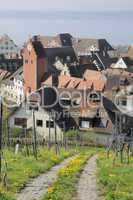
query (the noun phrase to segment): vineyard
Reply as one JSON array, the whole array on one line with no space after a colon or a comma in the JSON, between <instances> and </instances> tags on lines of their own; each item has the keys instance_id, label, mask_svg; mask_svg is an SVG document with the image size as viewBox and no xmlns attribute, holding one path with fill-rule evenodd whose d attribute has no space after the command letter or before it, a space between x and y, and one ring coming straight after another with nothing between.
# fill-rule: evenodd
<instances>
[{"instance_id":1,"label":"vineyard","mask_svg":"<svg viewBox=\"0 0 133 200\"><path fill-rule=\"evenodd\" d=\"M38 149L38 160L31 154L27 156L25 148L23 148L15 155L13 148L3 151L3 157L5 157L7 165L6 174L5 173L5 160L3 160L2 169L2 179L0 189L0 200L15 200L28 199L33 199L54 200L75 200L78 198L85 199L89 192L89 199L95 194L94 199L115 200L133 200L133 194L132 190L133 186L132 177L133 179L133 173L132 169L133 165L133 158L128 165L125 157L124 163L121 162L118 156L115 163L113 161L115 154L111 151L109 159L105 148L76 146L70 146L66 150L64 147L60 147L60 151L59 154L56 154L54 146L49 150L47 146L39 146ZM81 187L77 186L81 184L83 185ZM89 179L93 177L90 181Z\"/></svg>"}]
</instances>

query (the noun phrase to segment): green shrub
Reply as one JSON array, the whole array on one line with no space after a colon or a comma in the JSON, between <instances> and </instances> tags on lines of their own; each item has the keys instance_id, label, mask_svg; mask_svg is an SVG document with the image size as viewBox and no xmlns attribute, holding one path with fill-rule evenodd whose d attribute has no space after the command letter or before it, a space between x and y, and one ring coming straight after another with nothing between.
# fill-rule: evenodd
<instances>
[{"instance_id":1,"label":"green shrub","mask_svg":"<svg viewBox=\"0 0 133 200\"><path fill-rule=\"evenodd\" d=\"M71 130L67 132L66 133L67 138L71 140L76 138L76 139L80 137L80 132L77 130Z\"/></svg>"},{"instance_id":2,"label":"green shrub","mask_svg":"<svg viewBox=\"0 0 133 200\"><path fill-rule=\"evenodd\" d=\"M19 137L21 133L22 134L23 133L23 129L22 128L14 127L15 128L11 128L11 131L12 137Z\"/></svg>"}]
</instances>

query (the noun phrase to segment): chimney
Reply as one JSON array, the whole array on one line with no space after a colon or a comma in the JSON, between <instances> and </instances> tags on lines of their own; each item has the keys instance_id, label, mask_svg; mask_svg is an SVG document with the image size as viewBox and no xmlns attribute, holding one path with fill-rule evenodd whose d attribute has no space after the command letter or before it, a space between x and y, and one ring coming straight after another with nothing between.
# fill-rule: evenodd
<instances>
[{"instance_id":1,"label":"chimney","mask_svg":"<svg viewBox=\"0 0 133 200\"><path fill-rule=\"evenodd\" d=\"M35 42L39 41L39 39L38 35L37 35L33 36L33 37L32 41Z\"/></svg>"}]
</instances>

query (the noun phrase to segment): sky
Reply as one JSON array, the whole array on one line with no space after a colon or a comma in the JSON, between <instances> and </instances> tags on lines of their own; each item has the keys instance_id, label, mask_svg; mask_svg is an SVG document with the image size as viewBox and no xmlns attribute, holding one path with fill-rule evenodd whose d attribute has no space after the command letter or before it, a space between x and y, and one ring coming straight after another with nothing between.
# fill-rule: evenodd
<instances>
[{"instance_id":1,"label":"sky","mask_svg":"<svg viewBox=\"0 0 133 200\"><path fill-rule=\"evenodd\" d=\"M59 33L68 32L75 36L81 37L98 38L105 38L112 43L117 44L129 44L133 43L133 26L131 26L133 19L133 0L2 0L0 6L0 35L7 33L9 36L20 44L32 35L38 34L45 35L54 35ZM61 14L55 12L53 11L62 11ZM70 12L63 12L63 11L72 11ZM73 11L79 11L76 13ZM115 13L111 11L117 11ZM124 23L124 29L122 28ZM101 12L103 13L96 13Z\"/></svg>"},{"instance_id":2,"label":"sky","mask_svg":"<svg viewBox=\"0 0 133 200\"><path fill-rule=\"evenodd\" d=\"M27 10L36 11L34 10L41 11L63 11L67 10L72 11L106 11L110 10L113 11L117 10L115 11L127 10L125 11L132 10L133 12L133 0L3 0L5 1L1 1L0 8L1 11L6 10L4 11L11 10Z\"/></svg>"}]
</instances>

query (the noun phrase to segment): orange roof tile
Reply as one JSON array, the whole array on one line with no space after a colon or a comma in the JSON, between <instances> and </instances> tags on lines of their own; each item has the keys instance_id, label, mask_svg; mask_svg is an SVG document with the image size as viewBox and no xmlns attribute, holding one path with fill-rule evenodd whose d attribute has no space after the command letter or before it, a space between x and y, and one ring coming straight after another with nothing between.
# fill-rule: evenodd
<instances>
[{"instance_id":1,"label":"orange roof tile","mask_svg":"<svg viewBox=\"0 0 133 200\"><path fill-rule=\"evenodd\" d=\"M76 89L81 81L83 80L79 78L72 77L68 85L67 86L68 89Z\"/></svg>"},{"instance_id":2,"label":"orange roof tile","mask_svg":"<svg viewBox=\"0 0 133 200\"><path fill-rule=\"evenodd\" d=\"M74 77L72 77L68 75L60 75L58 78L58 88L74 89L81 90L92 89L92 86L95 91L103 91L104 88L106 83L106 79L102 78L104 79L101 78L102 75L101 72L99 76L99 72L96 72L97 75L98 73L99 78L96 76L91 76L89 79L85 80L80 78ZM41 84L43 85L47 85L52 86L53 82L52 78L52 74L46 81ZM92 70L88 70L86 71L91 71L93 74Z\"/></svg>"},{"instance_id":3,"label":"orange roof tile","mask_svg":"<svg viewBox=\"0 0 133 200\"><path fill-rule=\"evenodd\" d=\"M93 83L93 87L94 91L97 91L102 92L103 91L105 87L105 83L102 81L94 81Z\"/></svg>"},{"instance_id":4,"label":"orange roof tile","mask_svg":"<svg viewBox=\"0 0 133 200\"><path fill-rule=\"evenodd\" d=\"M92 81L81 80L77 88L78 89L80 90L91 89L93 84Z\"/></svg>"},{"instance_id":5,"label":"orange roof tile","mask_svg":"<svg viewBox=\"0 0 133 200\"><path fill-rule=\"evenodd\" d=\"M60 77L59 75L58 82L58 88L66 88L69 83L71 80L71 76L65 75L61 75Z\"/></svg>"},{"instance_id":6,"label":"orange roof tile","mask_svg":"<svg viewBox=\"0 0 133 200\"><path fill-rule=\"evenodd\" d=\"M106 82L106 78L105 75L98 71L92 70L86 70L86 72L84 74L84 78L88 81L101 80Z\"/></svg>"},{"instance_id":7,"label":"orange roof tile","mask_svg":"<svg viewBox=\"0 0 133 200\"><path fill-rule=\"evenodd\" d=\"M4 78L8 76L9 74L10 76L10 72L6 71L7 70L0 69L0 76L2 76Z\"/></svg>"},{"instance_id":8,"label":"orange roof tile","mask_svg":"<svg viewBox=\"0 0 133 200\"><path fill-rule=\"evenodd\" d=\"M84 78L87 80L96 79L100 77L101 76L101 72L93 70L86 70L84 74Z\"/></svg>"}]
</instances>

